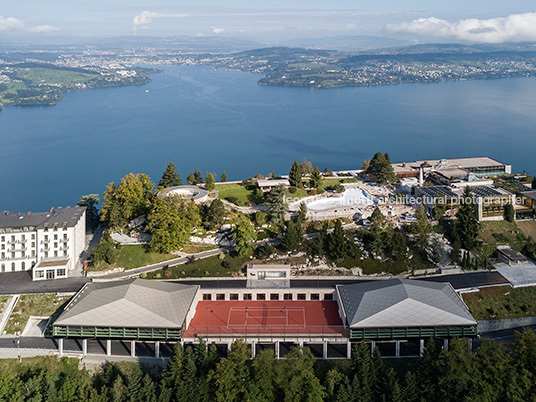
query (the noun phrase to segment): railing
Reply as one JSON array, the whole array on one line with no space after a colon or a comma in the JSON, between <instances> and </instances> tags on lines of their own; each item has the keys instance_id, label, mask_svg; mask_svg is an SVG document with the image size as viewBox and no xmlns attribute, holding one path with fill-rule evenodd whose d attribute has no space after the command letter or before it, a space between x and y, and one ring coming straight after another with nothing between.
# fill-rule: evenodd
<instances>
[{"instance_id":1,"label":"railing","mask_svg":"<svg viewBox=\"0 0 536 402\"><path fill-rule=\"evenodd\" d=\"M207 338L221 337L244 338L252 337L275 338L283 338L287 337L292 338L320 338L324 337L329 338L337 338L348 337L348 330L343 326L336 326L326 325L307 326L299 325L286 325L278 326L270 325L266 326L252 325L193 326L189 326L182 336L185 338L196 338L200 337Z\"/></svg>"}]
</instances>

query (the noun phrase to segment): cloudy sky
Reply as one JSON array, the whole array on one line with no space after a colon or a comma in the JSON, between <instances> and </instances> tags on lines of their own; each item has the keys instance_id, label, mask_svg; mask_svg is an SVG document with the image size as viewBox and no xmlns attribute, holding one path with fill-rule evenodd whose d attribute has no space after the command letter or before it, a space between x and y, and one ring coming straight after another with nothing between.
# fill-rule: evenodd
<instances>
[{"instance_id":1,"label":"cloudy sky","mask_svg":"<svg viewBox=\"0 0 536 402\"><path fill-rule=\"evenodd\" d=\"M524 41L536 41L536 2L532 0L453 0L441 2L429 0L377 0L373 1L345 0L263 0L195 0L184 1L170 0L92 0L83 2L76 0L20 0L16 1L2 1L0 8L0 39L21 36L76 36L147 35L163 36L168 35L186 35L201 36L218 35L268 39L346 35L377 35L421 41L468 41L494 43Z\"/></svg>"}]
</instances>

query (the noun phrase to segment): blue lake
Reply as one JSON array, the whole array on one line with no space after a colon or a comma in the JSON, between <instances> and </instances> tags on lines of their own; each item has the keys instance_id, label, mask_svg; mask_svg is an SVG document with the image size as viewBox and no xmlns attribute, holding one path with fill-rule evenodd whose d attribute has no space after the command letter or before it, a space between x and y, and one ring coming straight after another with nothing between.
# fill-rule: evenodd
<instances>
[{"instance_id":1,"label":"blue lake","mask_svg":"<svg viewBox=\"0 0 536 402\"><path fill-rule=\"evenodd\" d=\"M204 66L164 66L164 73L152 75L153 82L145 86L97 89L65 94L64 100L51 107L6 107L0 114L0 210L23 211L47 210L52 206L74 205L82 194L95 193L102 194L108 181L116 181L129 172L147 172L157 183L168 161L173 161L184 179L195 169L219 173L225 169L230 179L239 179L274 171L279 174L287 173L294 159L307 158L322 169L327 166L335 170L359 168L363 159L370 158L376 151L389 152L393 161L410 161L423 158L449 158L487 155L513 165L515 171L536 172L534 165L536 150L536 78L524 78L338 89L326 90L257 86L258 75L237 71L219 70Z\"/></svg>"}]
</instances>

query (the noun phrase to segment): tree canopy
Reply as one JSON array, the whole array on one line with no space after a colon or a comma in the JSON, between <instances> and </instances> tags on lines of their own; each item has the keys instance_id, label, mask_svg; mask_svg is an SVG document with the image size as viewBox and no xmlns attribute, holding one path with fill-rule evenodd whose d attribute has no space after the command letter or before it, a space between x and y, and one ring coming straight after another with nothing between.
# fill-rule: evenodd
<instances>
[{"instance_id":1,"label":"tree canopy","mask_svg":"<svg viewBox=\"0 0 536 402\"><path fill-rule=\"evenodd\" d=\"M449 340L449 350L441 350L433 339L427 340L423 356L402 362L395 359L381 359L377 348L371 356L370 346L362 342L353 347L351 359L346 361L316 361L308 347L293 347L283 359L276 359L272 350L262 350L252 360L249 346L242 340L236 340L232 345L228 357L220 358L215 344L207 345L202 339L197 345L183 346L178 342L172 355L160 374L146 365L109 363L96 370L79 369L79 360L46 356L38 361L6 362L0 375L0 400L19 402L28 401L84 401L185 402L220 401L224 402L253 401L273 402L278 401L370 401L418 402L423 401L531 401L536 393L536 335L529 328L522 334L516 334L514 341L506 345L484 340L471 352L466 339Z\"/></svg>"},{"instance_id":2,"label":"tree canopy","mask_svg":"<svg viewBox=\"0 0 536 402\"><path fill-rule=\"evenodd\" d=\"M169 162L163 174L161 179L158 184L158 188L165 188L182 185L182 180L180 176L175 169L175 165L171 162Z\"/></svg>"},{"instance_id":3,"label":"tree canopy","mask_svg":"<svg viewBox=\"0 0 536 402\"><path fill-rule=\"evenodd\" d=\"M300 164L299 165L296 159L293 164L289 173L289 180L290 186L295 187L299 187L301 184L302 174L302 168Z\"/></svg>"},{"instance_id":4,"label":"tree canopy","mask_svg":"<svg viewBox=\"0 0 536 402\"><path fill-rule=\"evenodd\" d=\"M86 207L86 227L91 230L93 230L98 226L99 222L99 212L97 206L101 201L98 194L90 194L86 195L83 195L76 205Z\"/></svg>"},{"instance_id":5,"label":"tree canopy","mask_svg":"<svg viewBox=\"0 0 536 402\"><path fill-rule=\"evenodd\" d=\"M159 196L155 199L152 207L148 215L148 227L151 234L151 240L150 244L153 249L168 253L177 251L188 242L193 228L200 223L200 218L198 209L193 200L187 200L177 195L174 194L165 196Z\"/></svg>"},{"instance_id":6,"label":"tree canopy","mask_svg":"<svg viewBox=\"0 0 536 402\"><path fill-rule=\"evenodd\" d=\"M150 208L154 185L146 174L137 174L129 173L121 179L120 185L116 186L114 182L109 183L103 197L104 201L101 212L101 220L108 223L112 227L120 227L125 225L131 219L138 217L147 213Z\"/></svg>"},{"instance_id":7,"label":"tree canopy","mask_svg":"<svg viewBox=\"0 0 536 402\"><path fill-rule=\"evenodd\" d=\"M480 227L477 214L475 201L471 190L469 186L467 186L464 191L463 195L462 204L456 216L455 228L460 240L462 247L468 250L472 250L477 244L477 239Z\"/></svg>"},{"instance_id":8,"label":"tree canopy","mask_svg":"<svg viewBox=\"0 0 536 402\"><path fill-rule=\"evenodd\" d=\"M370 161L365 172L373 175L378 182L384 184L397 182L398 178L394 172L388 153L383 154L379 152L377 152Z\"/></svg>"}]
</instances>

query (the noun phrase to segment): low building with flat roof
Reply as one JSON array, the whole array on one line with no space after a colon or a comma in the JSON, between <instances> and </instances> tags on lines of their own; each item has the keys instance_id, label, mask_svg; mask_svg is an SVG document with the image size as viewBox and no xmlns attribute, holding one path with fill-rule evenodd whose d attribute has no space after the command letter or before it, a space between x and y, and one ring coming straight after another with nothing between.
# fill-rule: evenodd
<instances>
[{"instance_id":1,"label":"low building with flat roof","mask_svg":"<svg viewBox=\"0 0 536 402\"><path fill-rule=\"evenodd\" d=\"M290 183L288 179L276 179L274 180L258 180L257 183L258 187L264 192L268 192L272 190L274 188L281 185L285 187L290 187Z\"/></svg>"},{"instance_id":2,"label":"low building with flat roof","mask_svg":"<svg viewBox=\"0 0 536 402\"><path fill-rule=\"evenodd\" d=\"M489 157L474 157L470 158L439 159L425 160L421 160L413 162L405 162L392 164L395 173L399 178L418 177L421 168L427 173L434 173L440 176L445 180L455 180L464 179L470 175L481 177L497 176L511 173L511 165L508 165Z\"/></svg>"}]
</instances>

